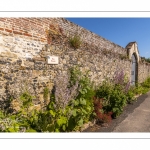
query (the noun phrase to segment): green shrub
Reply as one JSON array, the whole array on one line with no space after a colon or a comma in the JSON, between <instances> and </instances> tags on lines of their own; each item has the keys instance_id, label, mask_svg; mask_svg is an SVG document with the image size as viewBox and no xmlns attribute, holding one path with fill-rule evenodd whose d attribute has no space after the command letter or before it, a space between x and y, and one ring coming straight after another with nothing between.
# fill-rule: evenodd
<instances>
[{"instance_id":1,"label":"green shrub","mask_svg":"<svg viewBox=\"0 0 150 150\"><path fill-rule=\"evenodd\" d=\"M123 109L127 102L127 98L125 94L124 94L119 86L116 86L107 82L104 82L99 88L97 91L97 94L96 94L98 98L102 98L105 100L103 100L105 104L103 107L103 110L106 112L111 112L113 113L113 117L117 117L118 116L122 113Z\"/></svg>"},{"instance_id":2,"label":"green shrub","mask_svg":"<svg viewBox=\"0 0 150 150\"><path fill-rule=\"evenodd\" d=\"M150 77L146 79L141 85L144 89L143 89L142 93L144 94L148 92L150 88Z\"/></svg>"},{"instance_id":3,"label":"green shrub","mask_svg":"<svg viewBox=\"0 0 150 150\"><path fill-rule=\"evenodd\" d=\"M113 117L116 117L119 116L122 112L125 105L126 107L127 99L124 93L121 91L117 89L114 89L111 94L110 97L109 101L108 110L109 111L113 112Z\"/></svg>"},{"instance_id":4,"label":"green shrub","mask_svg":"<svg viewBox=\"0 0 150 150\"><path fill-rule=\"evenodd\" d=\"M48 110L44 112L40 112L38 118L38 119L35 129L36 127L36 130L43 132L65 132L67 127L68 127L68 120L70 113L70 108L66 107L65 110L61 109L59 109L59 110L55 108L55 106L54 102L50 102L49 107L49 109Z\"/></svg>"},{"instance_id":5,"label":"green shrub","mask_svg":"<svg viewBox=\"0 0 150 150\"><path fill-rule=\"evenodd\" d=\"M69 122L69 124L71 128L71 130L75 130L76 127L80 128L85 123L92 119L94 107L93 100L93 98L95 94L95 92L92 85L90 81L87 77L82 77L79 82L79 88L80 86L79 93L76 99L74 99L71 103L72 108L73 106L73 112L72 112L73 114L70 119Z\"/></svg>"},{"instance_id":6,"label":"green shrub","mask_svg":"<svg viewBox=\"0 0 150 150\"><path fill-rule=\"evenodd\" d=\"M73 36L72 39L71 37L69 41L70 41L71 46L75 48L76 49L77 49L81 46L82 42L80 37L77 35Z\"/></svg>"},{"instance_id":7,"label":"green shrub","mask_svg":"<svg viewBox=\"0 0 150 150\"><path fill-rule=\"evenodd\" d=\"M82 73L78 70L74 69L71 76L71 81L77 80L75 79L79 80L79 93L75 100L72 101L71 104L73 107L73 113L74 115L70 118L69 123L70 127L72 127L71 130L75 130L81 127L82 127L83 124L93 119L94 106L93 102L93 98L95 95L96 94L94 89L93 85L87 76L89 74L86 74L86 76L80 76L81 74Z\"/></svg>"},{"instance_id":8,"label":"green shrub","mask_svg":"<svg viewBox=\"0 0 150 150\"><path fill-rule=\"evenodd\" d=\"M26 116L28 115L24 115L24 113L20 112L22 113L14 114L15 115L10 114L6 114L4 115L3 113L3 117L0 118L0 123L1 121L0 128L0 132L26 132L26 130L30 130L32 129L28 120L31 118Z\"/></svg>"},{"instance_id":9,"label":"green shrub","mask_svg":"<svg viewBox=\"0 0 150 150\"><path fill-rule=\"evenodd\" d=\"M34 110L29 110L29 107L33 105L33 100L34 96L32 96L28 91L24 92L20 95L19 100L23 103L18 107L22 108L16 112L14 113L16 114L12 114L6 111L2 113L1 111L1 115L0 120L2 123L0 127L0 131L3 132L28 132L32 130L33 132L35 125L36 121L38 117L38 113L33 109Z\"/></svg>"},{"instance_id":10,"label":"green shrub","mask_svg":"<svg viewBox=\"0 0 150 150\"><path fill-rule=\"evenodd\" d=\"M149 77L142 83L137 83L133 90L133 91L135 95L140 94L146 94L150 89L150 78Z\"/></svg>"},{"instance_id":11,"label":"green shrub","mask_svg":"<svg viewBox=\"0 0 150 150\"><path fill-rule=\"evenodd\" d=\"M109 99L110 95L111 95L112 91L114 88L113 84L112 84L109 82L104 81L97 90L96 92L96 96L100 98Z\"/></svg>"},{"instance_id":12,"label":"green shrub","mask_svg":"<svg viewBox=\"0 0 150 150\"><path fill-rule=\"evenodd\" d=\"M126 94L127 99L127 103L131 103L135 100L134 95L135 97L135 94L133 90L134 89L130 89Z\"/></svg>"}]
</instances>

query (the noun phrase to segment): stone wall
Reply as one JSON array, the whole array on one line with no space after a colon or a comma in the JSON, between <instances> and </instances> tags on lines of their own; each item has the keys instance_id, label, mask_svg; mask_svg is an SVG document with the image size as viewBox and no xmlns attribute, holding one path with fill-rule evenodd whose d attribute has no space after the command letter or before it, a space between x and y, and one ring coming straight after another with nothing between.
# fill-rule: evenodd
<instances>
[{"instance_id":1,"label":"stone wall","mask_svg":"<svg viewBox=\"0 0 150 150\"><path fill-rule=\"evenodd\" d=\"M68 69L73 66L78 66L83 73L83 74L89 71L89 76L91 80L95 82L95 85L97 85L107 78L111 79L113 76L115 71L123 69L130 79L131 67L131 61L127 55L127 49L113 43L91 32L62 18L0 18L0 97L1 107L5 105L11 94L16 99L22 91L28 90L34 95L36 95L35 102L36 105L43 105L48 102L43 98L43 88L48 87L50 91L53 87L54 79L59 75L63 73L67 73ZM148 64L139 63L139 81L141 82L150 74L147 70L150 65ZM70 37L77 34L81 36L82 43L81 47L75 50L71 45L69 41ZM49 64L47 62L47 56L51 55L58 56L59 60L59 64L55 65Z\"/></svg>"},{"instance_id":2,"label":"stone wall","mask_svg":"<svg viewBox=\"0 0 150 150\"><path fill-rule=\"evenodd\" d=\"M145 79L150 76L150 64L145 62L140 62L138 66L138 79L139 83L145 82L144 81Z\"/></svg>"}]
</instances>

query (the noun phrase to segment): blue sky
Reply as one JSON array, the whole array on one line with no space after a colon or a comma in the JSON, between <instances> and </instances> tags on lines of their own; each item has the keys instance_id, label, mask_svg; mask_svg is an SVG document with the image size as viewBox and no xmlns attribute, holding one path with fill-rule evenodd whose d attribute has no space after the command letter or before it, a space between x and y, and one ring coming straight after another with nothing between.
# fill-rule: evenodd
<instances>
[{"instance_id":1,"label":"blue sky","mask_svg":"<svg viewBox=\"0 0 150 150\"><path fill-rule=\"evenodd\" d=\"M95 33L105 38L110 41L115 43L123 47L124 47L130 42L136 41L137 42L140 55L140 56L148 58L150 57L150 18L66 18L66 19Z\"/></svg>"}]
</instances>

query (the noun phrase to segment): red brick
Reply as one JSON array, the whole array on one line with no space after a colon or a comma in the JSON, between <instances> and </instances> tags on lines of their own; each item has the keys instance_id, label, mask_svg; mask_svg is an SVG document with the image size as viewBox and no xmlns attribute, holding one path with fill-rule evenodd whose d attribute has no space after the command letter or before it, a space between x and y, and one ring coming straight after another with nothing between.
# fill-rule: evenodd
<instances>
[{"instance_id":1,"label":"red brick","mask_svg":"<svg viewBox=\"0 0 150 150\"><path fill-rule=\"evenodd\" d=\"M22 33L18 31L13 31L14 34L18 34L22 35Z\"/></svg>"},{"instance_id":2,"label":"red brick","mask_svg":"<svg viewBox=\"0 0 150 150\"><path fill-rule=\"evenodd\" d=\"M44 18L42 21L44 24L45 25L49 25L50 23L50 22L45 20Z\"/></svg>"},{"instance_id":3,"label":"red brick","mask_svg":"<svg viewBox=\"0 0 150 150\"><path fill-rule=\"evenodd\" d=\"M0 30L4 31L4 28L0 28Z\"/></svg>"},{"instance_id":4,"label":"red brick","mask_svg":"<svg viewBox=\"0 0 150 150\"><path fill-rule=\"evenodd\" d=\"M21 23L21 21L19 20L13 20L13 23Z\"/></svg>"},{"instance_id":5,"label":"red brick","mask_svg":"<svg viewBox=\"0 0 150 150\"><path fill-rule=\"evenodd\" d=\"M31 23L36 24L36 22L30 20Z\"/></svg>"},{"instance_id":6,"label":"red brick","mask_svg":"<svg viewBox=\"0 0 150 150\"><path fill-rule=\"evenodd\" d=\"M32 37L32 35L27 33L22 34L26 36Z\"/></svg>"},{"instance_id":7,"label":"red brick","mask_svg":"<svg viewBox=\"0 0 150 150\"><path fill-rule=\"evenodd\" d=\"M18 27L20 26L12 26L12 30L15 31L16 31L20 32L21 28Z\"/></svg>"},{"instance_id":8,"label":"red brick","mask_svg":"<svg viewBox=\"0 0 150 150\"><path fill-rule=\"evenodd\" d=\"M22 21L29 22L31 20L26 18L21 18Z\"/></svg>"},{"instance_id":9,"label":"red brick","mask_svg":"<svg viewBox=\"0 0 150 150\"><path fill-rule=\"evenodd\" d=\"M0 18L0 21L5 22L7 20L4 18Z\"/></svg>"},{"instance_id":10,"label":"red brick","mask_svg":"<svg viewBox=\"0 0 150 150\"><path fill-rule=\"evenodd\" d=\"M36 25L37 23L37 27L38 25L39 27L43 26L42 21L37 21Z\"/></svg>"},{"instance_id":11,"label":"red brick","mask_svg":"<svg viewBox=\"0 0 150 150\"><path fill-rule=\"evenodd\" d=\"M12 33L12 30L6 29L4 30L7 32Z\"/></svg>"},{"instance_id":12,"label":"red brick","mask_svg":"<svg viewBox=\"0 0 150 150\"><path fill-rule=\"evenodd\" d=\"M11 18L7 18L7 23L8 21L11 25L13 22Z\"/></svg>"},{"instance_id":13,"label":"red brick","mask_svg":"<svg viewBox=\"0 0 150 150\"><path fill-rule=\"evenodd\" d=\"M21 26L23 30L30 30L31 26L25 25L23 25Z\"/></svg>"},{"instance_id":14,"label":"red brick","mask_svg":"<svg viewBox=\"0 0 150 150\"><path fill-rule=\"evenodd\" d=\"M11 17L12 21L15 21L19 19L20 18L12 18Z\"/></svg>"}]
</instances>

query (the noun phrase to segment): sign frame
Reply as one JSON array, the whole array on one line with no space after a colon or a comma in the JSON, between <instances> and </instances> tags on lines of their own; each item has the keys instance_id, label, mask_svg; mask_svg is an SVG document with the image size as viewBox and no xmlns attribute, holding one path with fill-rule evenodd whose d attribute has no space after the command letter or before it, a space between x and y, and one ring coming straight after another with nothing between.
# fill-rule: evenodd
<instances>
[{"instance_id":1,"label":"sign frame","mask_svg":"<svg viewBox=\"0 0 150 150\"><path fill-rule=\"evenodd\" d=\"M59 64L59 60L58 56L47 56L47 63L50 64Z\"/></svg>"}]
</instances>

